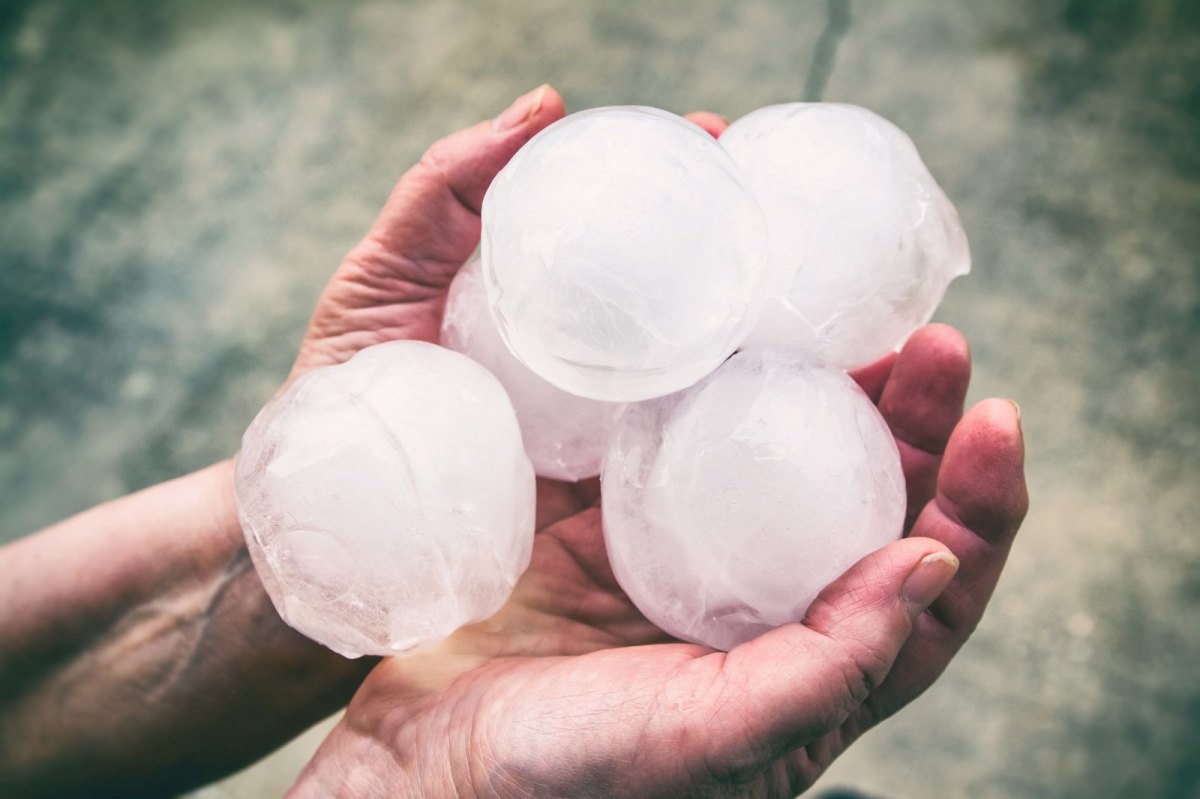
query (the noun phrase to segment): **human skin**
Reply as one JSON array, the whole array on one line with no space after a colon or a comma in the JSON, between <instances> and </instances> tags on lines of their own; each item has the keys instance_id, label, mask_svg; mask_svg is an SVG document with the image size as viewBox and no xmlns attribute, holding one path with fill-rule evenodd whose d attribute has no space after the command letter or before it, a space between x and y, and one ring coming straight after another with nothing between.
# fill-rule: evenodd
<instances>
[{"instance_id":1,"label":"human skin","mask_svg":"<svg viewBox=\"0 0 1200 799\"><path fill-rule=\"evenodd\" d=\"M914 335L903 351L857 374L897 435L908 480L911 536L858 565L818 601L804 625L789 625L725 654L667 640L634 609L612 581L601 541L594 480L576 486L539 480L537 534L532 565L506 607L491 620L462 630L440 645L407 657L347 661L298 635L279 620L253 572L237 522L229 461L115 501L0 549L0 789L2 795L162 795L193 787L253 761L345 702L369 671L348 712L296 784L298 795L530 795L759 793L805 787L857 735L919 694L941 671L982 614L1026 505L1017 412L1007 402L987 401L961 417L970 365L965 343L951 328L931 326ZM440 141L400 180L368 235L346 256L319 301L291 375L343 361L365 346L402 337L436 342L447 285L479 241L479 206L489 182L525 140L564 113L560 97L541 86L496 118ZM717 136L725 123L712 114L695 120ZM949 581L939 600L919 611Z\"/></svg>"}]
</instances>

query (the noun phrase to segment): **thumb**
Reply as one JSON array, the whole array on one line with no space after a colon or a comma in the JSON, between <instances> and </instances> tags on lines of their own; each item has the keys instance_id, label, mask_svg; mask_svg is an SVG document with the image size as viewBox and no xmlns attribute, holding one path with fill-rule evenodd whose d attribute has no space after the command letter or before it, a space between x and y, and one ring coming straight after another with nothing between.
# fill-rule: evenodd
<instances>
[{"instance_id":1,"label":"thumb","mask_svg":"<svg viewBox=\"0 0 1200 799\"><path fill-rule=\"evenodd\" d=\"M444 287L478 244L480 233L480 210L484 195L494 178L523 144L565 113L562 99L551 86L545 84L518 98L500 115L437 141L425 152L420 161L401 177L367 236L346 259L398 279L425 285Z\"/></svg>"},{"instance_id":2,"label":"thumb","mask_svg":"<svg viewBox=\"0 0 1200 799\"><path fill-rule=\"evenodd\" d=\"M886 676L911 631L915 620L949 583L958 568L958 560L945 546L931 539L911 538L896 542L864 558L818 596L802 624L787 624L730 650L723 665L723 680L733 696L728 706L736 722L725 734L730 738L711 742L710 754L728 753L732 778L745 769L753 769L840 726Z\"/></svg>"}]
</instances>

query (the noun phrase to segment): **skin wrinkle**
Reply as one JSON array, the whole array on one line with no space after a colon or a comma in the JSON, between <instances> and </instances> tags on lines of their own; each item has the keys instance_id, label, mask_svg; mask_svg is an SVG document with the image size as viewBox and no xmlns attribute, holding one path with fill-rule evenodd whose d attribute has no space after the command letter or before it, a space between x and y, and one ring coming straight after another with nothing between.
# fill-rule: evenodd
<instances>
[{"instance_id":1,"label":"skin wrinkle","mask_svg":"<svg viewBox=\"0 0 1200 799\"><path fill-rule=\"evenodd\" d=\"M339 318L333 330L326 330L323 325L318 328L323 336L340 328L350 331L369 332L379 334L379 330L372 326L363 326L359 323L362 318L383 317L395 313L396 309L415 306L422 307L433 301L433 296L412 296L412 288L415 284L408 280L396 278L393 282L397 285L389 286L373 281L362 281L358 275L345 275L334 279L335 283L330 288L331 293L338 296L339 301L347 304L348 318Z\"/></svg>"},{"instance_id":2,"label":"skin wrinkle","mask_svg":"<svg viewBox=\"0 0 1200 799\"><path fill-rule=\"evenodd\" d=\"M591 718L606 719L615 709L634 708L633 717L649 717L642 707L654 698L649 693L633 695L615 704L602 702L602 706L587 710L595 698L604 699L604 687L593 687L576 695L565 697L567 705L575 708L574 712L563 718L560 724L546 726L547 719L535 717L518 722L531 733L538 734L551 733L556 741L565 742L574 738L564 737L592 727ZM594 763L580 772L563 767L563 762L573 762L577 757L572 743L572 751L555 761L560 774L554 782L586 786L586 792L578 795L606 795L597 792L611 776L616 760L623 756L618 752L608 752L602 763L596 763L598 755L595 751L588 752L588 759ZM499 773L507 779L512 779L533 795L547 795L546 791L554 791L553 795L565 795L554 789L554 784L534 779L524 765L499 766ZM488 704L490 708L499 708L499 704L494 701ZM639 734L645 736L645 729ZM543 773L550 773L543 768Z\"/></svg>"},{"instance_id":3,"label":"skin wrinkle","mask_svg":"<svg viewBox=\"0 0 1200 799\"><path fill-rule=\"evenodd\" d=\"M73 636L82 643L81 649L89 649L95 646L102 646L102 640L112 632L131 611L125 609L129 604L142 602L145 595L153 596L153 591L139 587L129 589L126 594L110 598L105 607L97 608L103 612L98 617L80 619L69 629L62 630L62 637ZM0 666L0 674L5 678L1 682L15 689L30 687L53 678L56 671L66 667L65 659L70 657L74 649L67 649L61 653L52 653L49 658L45 653L35 651L27 656L36 664L36 668L24 660L19 660L7 667ZM173 573L163 577L161 583L169 586ZM133 609L136 610L142 606L135 604ZM128 570L134 572L136 567Z\"/></svg>"},{"instance_id":4,"label":"skin wrinkle","mask_svg":"<svg viewBox=\"0 0 1200 799\"><path fill-rule=\"evenodd\" d=\"M341 758L333 758L333 774L322 776L322 796L373 797L388 794L386 775L379 768L368 770L354 767L355 758L348 756ZM339 737L329 743L343 752L361 751L365 748L394 764L401 774L406 773L398 755L398 748L387 747L369 736L359 735L339 724L338 731ZM354 787L365 782L369 789ZM389 783L393 787L401 781L396 780ZM300 792L294 790L289 792L290 797Z\"/></svg>"},{"instance_id":5,"label":"skin wrinkle","mask_svg":"<svg viewBox=\"0 0 1200 799\"><path fill-rule=\"evenodd\" d=\"M180 685L186 685L185 675L193 662L213 608L233 579L248 572L245 563L224 569L221 578L197 613L197 587L190 588L174 600L159 598L132 608L105 630L100 631L94 643L79 657L46 674L40 691L29 696L26 701L37 705L49 702L57 709L49 719L71 718L81 701L86 708L89 704L87 687L81 692L77 686L88 686L84 676L95 671L119 671L127 673L126 691L141 697L140 701L161 702ZM36 727L11 736L18 741L38 738ZM39 712L27 709L22 712L14 712L12 717L47 718ZM106 704L120 698L114 695ZM9 752L20 751L15 745Z\"/></svg>"},{"instance_id":6,"label":"skin wrinkle","mask_svg":"<svg viewBox=\"0 0 1200 799\"><path fill-rule=\"evenodd\" d=\"M212 620L213 611L235 581L252 575L247 558L234 553L198 611L196 592L204 593L203 586L192 587L175 599L159 598L132 608L105 630L99 630L94 642L79 659L68 662L46 675L44 690L51 692L58 704L65 706L74 691L65 687L76 683L78 677L94 669L119 669L140 672L137 664L152 665L152 671L136 681L136 688L152 702L160 701L177 686L186 684L186 675L193 665ZM165 651L168 662L147 661L146 652L151 647L156 651ZM54 683L64 687L52 689Z\"/></svg>"},{"instance_id":7,"label":"skin wrinkle","mask_svg":"<svg viewBox=\"0 0 1200 799\"><path fill-rule=\"evenodd\" d=\"M739 744L736 756L729 756L729 741L723 739L722 746L711 748L703 748L702 763L706 777L721 784L744 785L754 780L764 773L778 755L774 748L757 741L753 731L756 720L748 713L736 714L739 730L732 736Z\"/></svg>"},{"instance_id":8,"label":"skin wrinkle","mask_svg":"<svg viewBox=\"0 0 1200 799\"><path fill-rule=\"evenodd\" d=\"M445 140L441 140L427 150L418 163L418 169L423 169L431 173L427 176L423 174L418 177L422 180L427 180L440 191L447 191L459 208L478 219L481 213L481 208L470 202L466 194L458 185L453 173L446 168L448 163L455 163L455 159L449 157L445 151L451 149ZM535 115L540 106L530 116Z\"/></svg>"},{"instance_id":9,"label":"skin wrinkle","mask_svg":"<svg viewBox=\"0 0 1200 799\"><path fill-rule=\"evenodd\" d=\"M419 340L429 340L427 336L412 331L423 331L426 326L409 322L390 326L378 325L370 332L351 330L335 333L331 331L331 335L312 347L306 346L302 354L305 365L295 371L290 375L289 382L312 368L333 365L344 362L360 350L370 346L399 338L407 338ZM289 384L285 383L281 388L279 393L284 392ZM392 312L398 317L402 318L398 312Z\"/></svg>"},{"instance_id":10,"label":"skin wrinkle","mask_svg":"<svg viewBox=\"0 0 1200 799\"><path fill-rule=\"evenodd\" d=\"M203 607L198 614L187 617L179 617L187 631L191 631L184 641L184 650L174 656L174 664L150 693L152 701L173 690L178 685L186 686L191 672L198 658L205 653L205 645L210 636L217 634L213 631L215 615L234 585L248 579L257 580L246 551L240 548L231 555ZM189 693L186 687L181 693Z\"/></svg>"},{"instance_id":11,"label":"skin wrinkle","mask_svg":"<svg viewBox=\"0 0 1200 799\"><path fill-rule=\"evenodd\" d=\"M898 443L908 447L916 453L920 455L936 459L940 459L944 454L944 441L939 449L928 449L914 442L919 436L899 422L889 418L889 426ZM888 418L886 412L884 418Z\"/></svg>"},{"instance_id":12,"label":"skin wrinkle","mask_svg":"<svg viewBox=\"0 0 1200 799\"><path fill-rule=\"evenodd\" d=\"M381 223L377 222L375 226L359 244L354 247L344 260L340 271L350 268L362 268L364 276L374 280L394 280L401 285L405 284L438 293L446 289L460 265L452 262L458 253L421 254L408 251L399 253L388 242L399 233L393 230L379 229ZM480 224L478 217L466 220L467 225L478 235ZM443 224L454 225L453 221L443 218ZM469 253L463 255L464 261Z\"/></svg>"},{"instance_id":13,"label":"skin wrinkle","mask_svg":"<svg viewBox=\"0 0 1200 799\"><path fill-rule=\"evenodd\" d=\"M960 572L937 599L926 611L933 619L954 633L964 633L968 636L974 629L974 624L967 628L963 627L963 619L976 619L986 605L992 592L991 588L982 593L976 583L985 575L971 579L971 574ZM957 550L963 555L969 557L999 559L1001 563L1007 558L1008 546L990 542L974 534L967 528L947 516L940 507L934 507L927 512L941 516L943 524L949 525L954 532L954 536L962 542L957 545ZM951 607L957 608L954 616L948 615L947 610Z\"/></svg>"},{"instance_id":14,"label":"skin wrinkle","mask_svg":"<svg viewBox=\"0 0 1200 799\"><path fill-rule=\"evenodd\" d=\"M477 768L482 768L486 772L494 768L493 759L486 743L486 738L480 739L478 729L478 719L480 714L472 713L467 708L468 726L464 740L464 761L467 765L466 773L470 795L482 796L476 778ZM456 706L456 710L462 713L462 708Z\"/></svg>"},{"instance_id":15,"label":"skin wrinkle","mask_svg":"<svg viewBox=\"0 0 1200 799\"><path fill-rule=\"evenodd\" d=\"M587 576L590 582L594 584L598 582L595 574L591 573L589 567L581 557L575 552L573 548L560 538L555 537L554 539L560 551L568 557L576 568L583 574ZM565 614L568 618L580 621L590 618L591 614L586 614L582 611L595 591L590 586L586 586L584 591L580 593L580 597L577 605L573 610Z\"/></svg>"},{"instance_id":16,"label":"skin wrinkle","mask_svg":"<svg viewBox=\"0 0 1200 799\"><path fill-rule=\"evenodd\" d=\"M449 282L441 275L430 279L428 272L409 257L388 252L379 244L369 237L351 252L334 278L337 286L353 290L360 287L377 289L389 298L402 297L406 303L410 299L420 301L430 300L441 296Z\"/></svg>"},{"instance_id":17,"label":"skin wrinkle","mask_svg":"<svg viewBox=\"0 0 1200 799\"><path fill-rule=\"evenodd\" d=\"M356 728L351 721L349 728L355 736L361 739L361 743L378 752L402 774L415 772L419 774L421 765L419 756L415 757L410 747L404 745L408 731L402 724L388 723L386 733L377 729ZM352 715L348 712L338 727L344 726ZM414 715L420 715L424 712L419 709Z\"/></svg>"}]
</instances>

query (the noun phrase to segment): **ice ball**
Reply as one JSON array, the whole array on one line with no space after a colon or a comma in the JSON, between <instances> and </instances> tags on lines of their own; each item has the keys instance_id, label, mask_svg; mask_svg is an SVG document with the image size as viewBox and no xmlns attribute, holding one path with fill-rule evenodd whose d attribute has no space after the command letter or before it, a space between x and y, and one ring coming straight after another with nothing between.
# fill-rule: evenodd
<instances>
[{"instance_id":1,"label":"ice ball","mask_svg":"<svg viewBox=\"0 0 1200 799\"><path fill-rule=\"evenodd\" d=\"M425 342L399 341L366 348L345 363L308 372L262 409L244 435L235 475L239 515L254 564L278 612L294 629L348 657L392 654L444 638L461 625L486 618L500 608L530 560L534 528L535 491L533 470L523 450L515 415L501 385L487 370L464 356Z\"/></svg>"},{"instance_id":2,"label":"ice ball","mask_svg":"<svg viewBox=\"0 0 1200 799\"><path fill-rule=\"evenodd\" d=\"M442 345L468 356L488 369L502 384L514 406L526 451L538 475L566 481L576 481L599 474L602 457L622 405L585 398L563 391L540 378L514 356L503 341L488 308L480 259L476 257L469 260L459 271L450 286L441 333Z\"/></svg>"},{"instance_id":3,"label":"ice ball","mask_svg":"<svg viewBox=\"0 0 1200 799\"><path fill-rule=\"evenodd\" d=\"M887 424L862 390L843 372L784 349L746 349L735 355L704 381L673 395L627 407L618 425L602 471L604 536L615 577L630 598L653 623L675 637L726 650L775 626L800 620L819 592L863 556L901 537L906 503L905 486L898 450Z\"/></svg>"},{"instance_id":4,"label":"ice ball","mask_svg":"<svg viewBox=\"0 0 1200 799\"><path fill-rule=\"evenodd\" d=\"M911 139L892 123L865 108L834 103L795 103L761 108L734 122L719 139L740 168L765 213L770 236L768 300L759 323L745 345L794 344L815 353L827 361L846 369L862 366L892 351L931 317L953 278L970 271L969 247L956 210L923 163Z\"/></svg>"},{"instance_id":5,"label":"ice ball","mask_svg":"<svg viewBox=\"0 0 1200 799\"><path fill-rule=\"evenodd\" d=\"M731 159L707 132L678 116L647 107L612 107L576 113L546 128L526 144L493 181L483 203L482 261L487 294L501 334L516 356L537 374L558 388L589 398L610 401L641 400L685 388L711 371L739 345L759 312L765 292L765 222Z\"/></svg>"}]
</instances>

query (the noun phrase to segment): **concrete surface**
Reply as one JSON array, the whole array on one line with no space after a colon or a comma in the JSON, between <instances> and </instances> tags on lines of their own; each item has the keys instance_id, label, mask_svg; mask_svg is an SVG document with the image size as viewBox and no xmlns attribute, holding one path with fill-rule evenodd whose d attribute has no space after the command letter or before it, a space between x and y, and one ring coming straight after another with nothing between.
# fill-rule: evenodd
<instances>
[{"instance_id":1,"label":"concrete surface","mask_svg":"<svg viewBox=\"0 0 1200 799\"><path fill-rule=\"evenodd\" d=\"M48 2L0 4L0 541L107 499L231 454L243 427L284 375L314 298L335 263L366 226L393 181L433 138L496 112L521 91L550 80L573 108L633 102L738 115L770 102L820 96L872 106L909 131L963 216L973 247L976 272L953 286L938 318L961 327L975 347L974 397L1013 395L1024 407L1033 508L986 620L940 683L915 705L855 746L823 781L886 797L1199 796L1200 792L1200 369L1200 6L1190 0L1013 2L1001 4L790 2L353 2ZM320 738L316 732L255 768L199 794L206 797L277 796Z\"/></svg>"}]
</instances>

